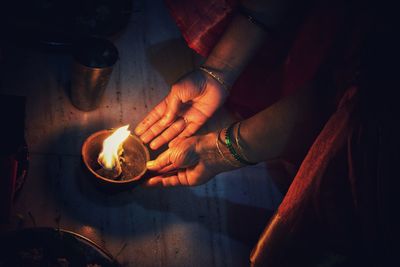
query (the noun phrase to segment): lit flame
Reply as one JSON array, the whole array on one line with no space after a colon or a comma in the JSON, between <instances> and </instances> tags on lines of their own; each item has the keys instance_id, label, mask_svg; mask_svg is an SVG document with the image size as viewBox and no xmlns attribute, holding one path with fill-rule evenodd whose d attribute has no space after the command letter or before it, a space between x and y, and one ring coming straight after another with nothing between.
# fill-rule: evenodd
<instances>
[{"instance_id":1,"label":"lit flame","mask_svg":"<svg viewBox=\"0 0 400 267\"><path fill-rule=\"evenodd\" d=\"M103 149L99 155L98 160L99 164L105 169L110 170L116 169L119 172L121 168L119 158L123 151L122 144L127 139L131 132L128 129L129 125L126 125L117 129L114 133L104 140L103 145Z\"/></svg>"}]
</instances>

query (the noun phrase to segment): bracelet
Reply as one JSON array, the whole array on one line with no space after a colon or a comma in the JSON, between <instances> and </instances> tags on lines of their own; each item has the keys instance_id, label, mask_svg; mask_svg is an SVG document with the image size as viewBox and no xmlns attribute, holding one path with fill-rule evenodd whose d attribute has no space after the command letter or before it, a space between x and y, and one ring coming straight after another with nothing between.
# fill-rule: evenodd
<instances>
[{"instance_id":1,"label":"bracelet","mask_svg":"<svg viewBox=\"0 0 400 267\"><path fill-rule=\"evenodd\" d=\"M227 92L229 92L229 88L230 88L226 82L218 75L213 71L203 66L200 66L199 69L207 74L215 80L224 87Z\"/></svg>"},{"instance_id":2,"label":"bracelet","mask_svg":"<svg viewBox=\"0 0 400 267\"><path fill-rule=\"evenodd\" d=\"M259 20L254 17L246 8L242 7L240 9L239 7L240 14L247 18L248 21L253 24L260 28L264 31L269 34L274 33L273 29L272 29Z\"/></svg>"},{"instance_id":3,"label":"bracelet","mask_svg":"<svg viewBox=\"0 0 400 267\"><path fill-rule=\"evenodd\" d=\"M242 164L247 165L254 165L257 163L250 162L241 157L235 150L233 147L230 137L234 124L231 124L225 131L225 143L232 156L239 162Z\"/></svg>"},{"instance_id":4,"label":"bracelet","mask_svg":"<svg viewBox=\"0 0 400 267\"><path fill-rule=\"evenodd\" d=\"M221 149L219 145L219 139L220 133L223 131L221 130L217 133L216 140L216 146L219 153L225 162L232 166L237 167L241 167L238 165L226 158Z\"/></svg>"},{"instance_id":5,"label":"bracelet","mask_svg":"<svg viewBox=\"0 0 400 267\"><path fill-rule=\"evenodd\" d=\"M240 138L240 130L241 122L238 122L237 125L236 135L234 135L236 144L237 148L238 146L239 153L244 159L248 161L248 159L245 155L243 151L242 145L241 147L239 140Z\"/></svg>"}]
</instances>

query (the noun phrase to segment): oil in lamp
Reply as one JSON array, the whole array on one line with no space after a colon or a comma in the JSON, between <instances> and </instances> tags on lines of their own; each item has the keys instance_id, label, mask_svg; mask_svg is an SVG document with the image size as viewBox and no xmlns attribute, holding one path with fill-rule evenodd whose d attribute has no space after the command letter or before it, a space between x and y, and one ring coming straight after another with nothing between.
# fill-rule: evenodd
<instances>
[{"instance_id":1,"label":"oil in lamp","mask_svg":"<svg viewBox=\"0 0 400 267\"><path fill-rule=\"evenodd\" d=\"M129 125L126 125L115 130L104 130L94 133L86 139L82 147L82 158L85 166L98 183L111 189L124 189L137 184L142 176L146 173L146 163L149 159L149 151L139 138L132 134L128 131Z\"/></svg>"}]
</instances>

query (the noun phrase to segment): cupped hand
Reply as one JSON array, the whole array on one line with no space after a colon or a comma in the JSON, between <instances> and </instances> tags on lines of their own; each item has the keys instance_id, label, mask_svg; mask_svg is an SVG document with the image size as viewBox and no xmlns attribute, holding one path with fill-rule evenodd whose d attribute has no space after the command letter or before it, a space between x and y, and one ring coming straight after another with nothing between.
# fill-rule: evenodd
<instances>
[{"instance_id":1,"label":"cupped hand","mask_svg":"<svg viewBox=\"0 0 400 267\"><path fill-rule=\"evenodd\" d=\"M227 96L227 92L224 87L206 74L200 71L194 71L181 78L178 82L173 85L170 92L136 127L135 132L141 138L143 142L147 143L153 140L150 144L151 149L156 149L177 137L187 137L193 135L214 113L223 103Z\"/></svg>"},{"instance_id":2,"label":"cupped hand","mask_svg":"<svg viewBox=\"0 0 400 267\"><path fill-rule=\"evenodd\" d=\"M221 158L216 149L215 144L216 133L211 133L203 136L195 136L187 138L179 138L174 141L170 147L153 161L148 162L147 167L150 170L160 173L159 176L153 177L146 181L144 185L147 186L161 186L165 187L176 186L193 186L205 183L219 173L229 169L232 167L226 165Z\"/></svg>"}]
</instances>

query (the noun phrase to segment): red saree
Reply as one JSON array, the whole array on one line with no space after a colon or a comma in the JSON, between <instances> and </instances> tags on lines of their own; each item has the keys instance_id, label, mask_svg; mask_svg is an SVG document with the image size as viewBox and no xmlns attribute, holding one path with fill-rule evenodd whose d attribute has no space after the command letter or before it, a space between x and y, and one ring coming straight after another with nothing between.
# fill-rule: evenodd
<instances>
[{"instance_id":1,"label":"red saree","mask_svg":"<svg viewBox=\"0 0 400 267\"><path fill-rule=\"evenodd\" d=\"M336 32L343 22L340 12L341 8L339 4L327 4L310 10L311 15L307 16L303 24L290 32L273 37L261 48L234 85L227 103L228 108L242 117L249 117L271 105L283 96L307 85L314 77L320 65L330 53ZM235 0L188 1L184 0L166 0L167 5L189 47L203 56L208 56L235 12L237 4ZM248 92L251 87L251 93Z\"/></svg>"},{"instance_id":2,"label":"red saree","mask_svg":"<svg viewBox=\"0 0 400 267\"><path fill-rule=\"evenodd\" d=\"M393 158L385 161L376 158L384 151L380 134L382 127L377 121L363 120L361 115L359 87L341 84L342 93L338 92L338 106L310 148L291 184L278 210L265 228L251 254L250 260L251 266L374 266L384 262L382 258L388 245L387 240L382 241L383 222L379 207L387 202L381 187L377 186L384 176L384 171L378 171L389 162L393 162ZM325 3L314 7L290 37L269 41L249 65L235 84L227 104L229 108L238 113L243 117L248 117L267 107L282 97L304 87L312 81L329 58L334 58L337 51L336 39L340 38L351 45L342 54L342 69L335 71L335 78L340 81L349 80L348 74L353 72L348 70L346 60L351 60L352 53L357 49L357 34L350 34L347 39L342 35L338 36L350 27L342 1L324 1ZM204 57L208 55L226 26L235 10L236 1L220 0L200 1L166 0L168 7L189 46Z\"/></svg>"}]
</instances>

